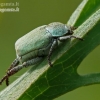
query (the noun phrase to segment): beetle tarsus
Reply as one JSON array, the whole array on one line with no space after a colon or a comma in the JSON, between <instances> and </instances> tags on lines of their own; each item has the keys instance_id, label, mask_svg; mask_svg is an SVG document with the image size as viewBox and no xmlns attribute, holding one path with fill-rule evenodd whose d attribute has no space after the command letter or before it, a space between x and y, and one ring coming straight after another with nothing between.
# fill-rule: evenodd
<instances>
[{"instance_id":1,"label":"beetle tarsus","mask_svg":"<svg viewBox=\"0 0 100 100\"><path fill-rule=\"evenodd\" d=\"M15 67L19 64L19 60L16 58L12 63L10 67L8 69L6 73L8 73L1 79L0 84L0 86L5 79L6 83L7 87L9 84L9 76L14 75L11 73L14 73L13 70L11 72L11 68L12 69ZM15 73L16 73L16 72L15 71Z\"/></svg>"},{"instance_id":2,"label":"beetle tarsus","mask_svg":"<svg viewBox=\"0 0 100 100\"><path fill-rule=\"evenodd\" d=\"M17 57L12 63L8 70L10 70L14 67L16 67L19 63L19 61Z\"/></svg>"},{"instance_id":3,"label":"beetle tarsus","mask_svg":"<svg viewBox=\"0 0 100 100\"><path fill-rule=\"evenodd\" d=\"M0 85L1 85L3 81L7 79L8 76L6 74L0 81Z\"/></svg>"},{"instance_id":4,"label":"beetle tarsus","mask_svg":"<svg viewBox=\"0 0 100 100\"><path fill-rule=\"evenodd\" d=\"M6 81L6 83L7 87L9 84L9 77L11 76L20 70L22 67L21 68L22 65L19 66L17 66L13 68L10 70L8 70L7 74L1 79L0 83L1 85L4 80Z\"/></svg>"},{"instance_id":5,"label":"beetle tarsus","mask_svg":"<svg viewBox=\"0 0 100 100\"><path fill-rule=\"evenodd\" d=\"M52 66L53 68L53 63L52 65L49 55L48 57L48 62L51 68Z\"/></svg>"},{"instance_id":6,"label":"beetle tarsus","mask_svg":"<svg viewBox=\"0 0 100 100\"><path fill-rule=\"evenodd\" d=\"M9 78L7 78L6 80L6 84L8 87L9 83Z\"/></svg>"}]
</instances>

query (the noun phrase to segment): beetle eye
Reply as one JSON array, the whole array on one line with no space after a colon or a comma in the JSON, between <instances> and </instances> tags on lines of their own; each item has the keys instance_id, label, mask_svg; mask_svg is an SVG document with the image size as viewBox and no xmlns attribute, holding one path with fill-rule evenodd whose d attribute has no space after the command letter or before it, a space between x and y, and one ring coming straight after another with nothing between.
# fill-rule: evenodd
<instances>
[{"instance_id":1,"label":"beetle eye","mask_svg":"<svg viewBox=\"0 0 100 100\"><path fill-rule=\"evenodd\" d=\"M73 33L73 31L72 30L68 30L68 33L65 35L72 35Z\"/></svg>"},{"instance_id":2,"label":"beetle eye","mask_svg":"<svg viewBox=\"0 0 100 100\"><path fill-rule=\"evenodd\" d=\"M68 33L70 33L70 30L68 30Z\"/></svg>"},{"instance_id":3,"label":"beetle eye","mask_svg":"<svg viewBox=\"0 0 100 100\"><path fill-rule=\"evenodd\" d=\"M70 34L73 34L73 31L70 31Z\"/></svg>"}]
</instances>

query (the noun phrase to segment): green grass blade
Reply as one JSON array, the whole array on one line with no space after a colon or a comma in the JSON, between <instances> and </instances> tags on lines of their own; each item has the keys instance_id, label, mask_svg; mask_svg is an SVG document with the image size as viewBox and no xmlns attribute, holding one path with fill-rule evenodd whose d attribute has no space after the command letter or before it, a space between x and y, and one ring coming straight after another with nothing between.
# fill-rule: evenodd
<instances>
[{"instance_id":1,"label":"green grass blade","mask_svg":"<svg viewBox=\"0 0 100 100\"><path fill-rule=\"evenodd\" d=\"M79 26L88 18L97 10L100 8L100 0L83 0L81 4L79 5L70 18L67 24L73 26ZM77 21L77 19L78 19L78 20Z\"/></svg>"}]
</instances>

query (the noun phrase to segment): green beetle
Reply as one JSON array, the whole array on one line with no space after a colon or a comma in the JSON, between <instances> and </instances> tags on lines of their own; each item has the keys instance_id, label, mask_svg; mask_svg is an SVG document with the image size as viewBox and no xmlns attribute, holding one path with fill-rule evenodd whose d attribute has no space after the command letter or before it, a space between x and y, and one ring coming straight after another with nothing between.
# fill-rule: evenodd
<instances>
[{"instance_id":1,"label":"green beetle","mask_svg":"<svg viewBox=\"0 0 100 100\"><path fill-rule=\"evenodd\" d=\"M72 37L75 38L82 40L81 38L73 36L72 33L73 35L73 30L75 29L74 27L66 26L66 25L59 22L52 22L54 23L49 23L51 24L41 26L33 30L27 34L17 40L15 44L15 48L17 57L12 63L9 69L8 70L6 75L1 79L0 83L1 85L3 81L6 80L6 85L10 85L9 84L8 78L17 72L21 69L25 67L27 67L31 65L35 64L41 60L45 56L47 56L49 65L52 66L50 59L50 57L53 51L57 46L58 45L58 41L62 41ZM22 63L19 65L17 64Z\"/></svg>"}]
</instances>

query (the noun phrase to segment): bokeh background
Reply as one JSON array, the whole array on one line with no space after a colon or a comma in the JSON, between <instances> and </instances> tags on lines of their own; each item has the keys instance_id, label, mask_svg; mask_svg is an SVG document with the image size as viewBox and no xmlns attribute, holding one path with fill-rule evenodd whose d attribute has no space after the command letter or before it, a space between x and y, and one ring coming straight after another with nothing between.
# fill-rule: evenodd
<instances>
[{"instance_id":1,"label":"bokeh background","mask_svg":"<svg viewBox=\"0 0 100 100\"><path fill-rule=\"evenodd\" d=\"M75 10L82 0L0 0L0 3L4 3L11 2L13 3L18 2L20 11L18 12L7 12L1 13L0 11L0 79L4 76L5 72L12 62L16 57L15 49L14 45L17 39L19 38L33 29L39 26L50 23L51 22L59 22L66 23L73 12ZM65 94L55 99L56 100L100 100L100 85L98 84L99 85L95 84L97 85L93 85L79 88L75 90ZM99 46L89 54L83 61L80 65L78 69L78 73L81 74L85 74L95 72L100 72L100 46ZM16 74L10 78L10 83L12 82L22 75L27 69L23 69L23 70ZM0 91L6 87L5 83L3 83L0 87ZM7 6L3 8L11 8L11 6ZM0 8L2 8L1 5Z\"/></svg>"}]
</instances>

